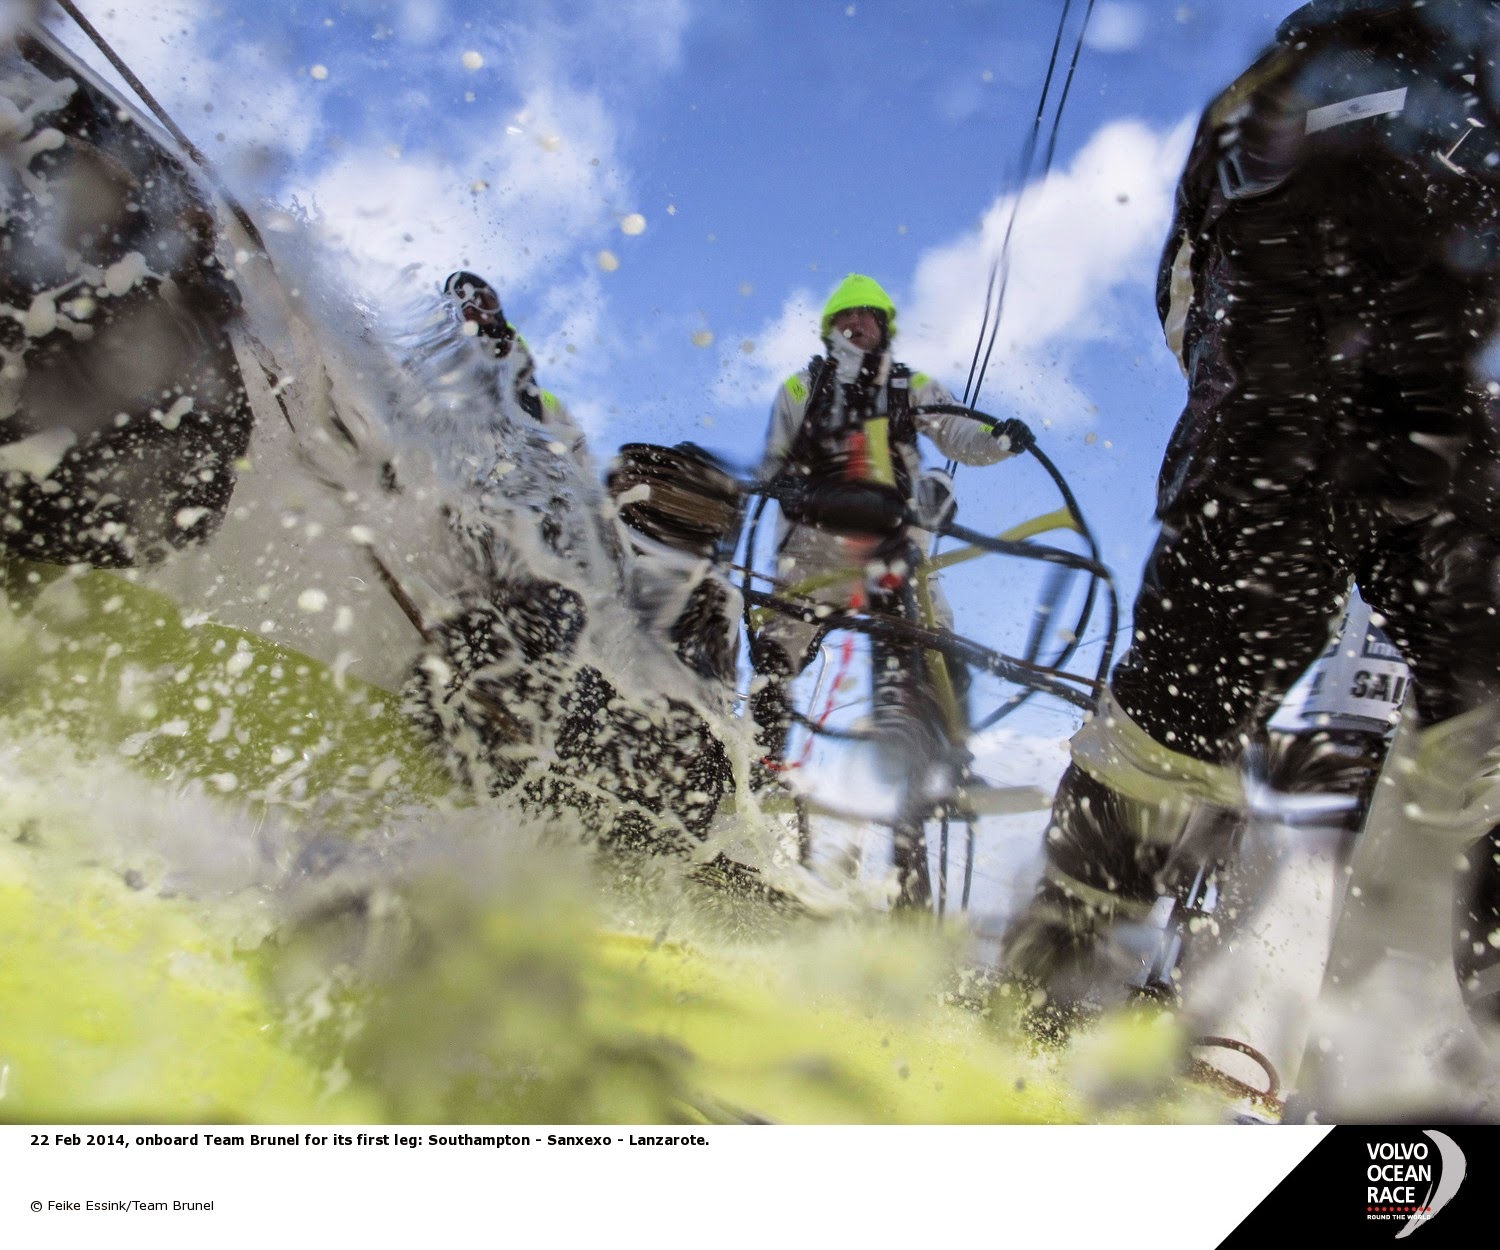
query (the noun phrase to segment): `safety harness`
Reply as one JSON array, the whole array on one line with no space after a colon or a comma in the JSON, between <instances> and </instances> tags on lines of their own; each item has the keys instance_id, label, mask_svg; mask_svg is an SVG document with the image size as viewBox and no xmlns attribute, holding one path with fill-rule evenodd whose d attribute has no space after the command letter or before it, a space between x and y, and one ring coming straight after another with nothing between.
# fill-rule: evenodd
<instances>
[{"instance_id":1,"label":"safety harness","mask_svg":"<svg viewBox=\"0 0 1500 1250\"><path fill-rule=\"evenodd\" d=\"M811 478L843 476L848 472L847 438L878 415L879 384L875 380L879 357L869 353L855 381L843 384L843 409L836 419L838 384L834 362L825 356L812 356L808 369L810 380L807 407L785 463L795 471ZM917 427L911 409L910 390L911 370L904 363L893 363L886 384L886 411L891 449L917 447ZM892 455L897 487L904 498L910 498L913 485L906 457Z\"/></svg>"}]
</instances>

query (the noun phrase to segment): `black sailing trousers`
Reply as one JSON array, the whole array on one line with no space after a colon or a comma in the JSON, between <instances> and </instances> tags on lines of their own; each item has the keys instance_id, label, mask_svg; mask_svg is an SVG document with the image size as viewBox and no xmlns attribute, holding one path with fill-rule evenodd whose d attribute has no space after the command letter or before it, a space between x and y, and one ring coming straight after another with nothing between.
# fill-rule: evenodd
<instances>
[{"instance_id":1,"label":"black sailing trousers","mask_svg":"<svg viewBox=\"0 0 1500 1250\"><path fill-rule=\"evenodd\" d=\"M1330 213L1318 178L1306 171L1288 188L1231 206L1212 228L1187 327L1189 400L1164 460L1159 497L1160 532L1134 609L1134 642L1110 682L1119 703L1157 742L1204 761L1230 763L1325 644L1351 577L1415 672L1418 711L1426 724L1446 719L1500 694L1500 518L1497 508L1497 402L1483 368L1496 330L1496 267L1484 229L1444 230L1436 225L1427 186L1395 168L1382 179L1367 170L1361 202Z\"/></svg>"}]
</instances>

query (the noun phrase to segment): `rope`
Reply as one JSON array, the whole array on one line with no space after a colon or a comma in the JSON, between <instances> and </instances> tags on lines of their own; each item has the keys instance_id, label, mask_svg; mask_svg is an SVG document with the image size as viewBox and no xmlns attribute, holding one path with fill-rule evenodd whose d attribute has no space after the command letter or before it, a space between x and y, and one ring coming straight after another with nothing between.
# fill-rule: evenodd
<instances>
[{"instance_id":1,"label":"rope","mask_svg":"<svg viewBox=\"0 0 1500 1250\"><path fill-rule=\"evenodd\" d=\"M940 833L938 863L939 871L939 882L936 905L938 919L944 918L946 909L948 876L949 832L949 816L948 811L945 806L940 813Z\"/></svg>"},{"instance_id":2,"label":"rope","mask_svg":"<svg viewBox=\"0 0 1500 1250\"><path fill-rule=\"evenodd\" d=\"M961 902L962 911L968 912L975 860L976 838L975 822L971 817L967 822L965 861L963 879Z\"/></svg>"},{"instance_id":3,"label":"rope","mask_svg":"<svg viewBox=\"0 0 1500 1250\"><path fill-rule=\"evenodd\" d=\"M1231 1038L1216 1036L1206 1036L1195 1039L1192 1045L1198 1048L1220 1048L1234 1051L1247 1057L1261 1067L1267 1078L1267 1086L1263 1091L1224 1072L1205 1060L1194 1059L1191 1066L1194 1074L1198 1079L1214 1084L1263 1104L1279 1113L1284 1109L1280 1078L1273 1064L1265 1054L1249 1044Z\"/></svg>"},{"instance_id":4,"label":"rope","mask_svg":"<svg viewBox=\"0 0 1500 1250\"><path fill-rule=\"evenodd\" d=\"M941 404L921 406L913 410L916 415L927 413L958 415L987 424L996 432L1005 434L1017 450L1031 454L1052 480L1062 499L1075 529L1088 546L1089 558L1069 566L1091 574L1087 590L1069 640L1046 666L1057 669L1069 661L1082 645L1102 583L1105 593L1109 620L1097 669L1097 684L1102 687L1112 662L1119 625L1119 608L1111 574L1103 563L1100 547L1080 508L1077 499L1060 470L1038 447L1031 431L1019 420L1001 421L968 405ZM979 732L992 726L1028 701L1036 691L1027 688L1015 695L992 714L971 726L973 732ZM990 540L981 540L986 549L999 553L1023 555L1027 558L1055 558L1022 551L1004 552ZM950 525L942 533L971 541L968 533ZM1037 655L1027 654L1026 660L1037 659Z\"/></svg>"},{"instance_id":5,"label":"rope","mask_svg":"<svg viewBox=\"0 0 1500 1250\"><path fill-rule=\"evenodd\" d=\"M810 757L817 733L823 729L835 710L837 695L851 666L854 650L854 636L850 634L845 636L840 648L839 666L834 675L822 712L810 726L814 730L808 736L797 759L781 767L785 770L794 770L802 767Z\"/></svg>"}]
</instances>

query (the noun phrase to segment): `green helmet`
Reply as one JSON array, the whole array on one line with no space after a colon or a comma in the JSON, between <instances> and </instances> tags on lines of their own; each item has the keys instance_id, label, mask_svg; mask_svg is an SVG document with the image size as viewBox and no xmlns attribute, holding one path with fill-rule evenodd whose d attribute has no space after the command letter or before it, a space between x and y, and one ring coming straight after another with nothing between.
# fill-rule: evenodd
<instances>
[{"instance_id":1,"label":"green helmet","mask_svg":"<svg viewBox=\"0 0 1500 1250\"><path fill-rule=\"evenodd\" d=\"M871 308L884 316L887 340L893 340L896 335L896 308L890 296L875 280L865 275L850 273L835 289L824 308L821 323L821 336L826 339L831 335L833 318L840 312L857 308Z\"/></svg>"}]
</instances>

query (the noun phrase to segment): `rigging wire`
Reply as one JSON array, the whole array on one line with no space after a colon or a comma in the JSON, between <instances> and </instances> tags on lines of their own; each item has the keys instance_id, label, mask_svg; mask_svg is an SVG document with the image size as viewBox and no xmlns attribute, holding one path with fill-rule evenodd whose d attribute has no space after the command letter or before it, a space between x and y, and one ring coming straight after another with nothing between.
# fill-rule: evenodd
<instances>
[{"instance_id":1,"label":"rigging wire","mask_svg":"<svg viewBox=\"0 0 1500 1250\"><path fill-rule=\"evenodd\" d=\"M1000 258L992 262L988 277L983 315L962 397L964 404L969 405L977 399L977 390L974 385L987 330L992 314L998 319L999 310L995 298L995 287L1001 259L1008 255L1008 249L1021 198L1028 181L1040 132L1045 116L1048 96L1068 18L1074 0L1064 0L1063 6L1030 134L1023 145L1019 169L1013 181L1014 196L1010 217L1003 240Z\"/></svg>"},{"instance_id":2,"label":"rigging wire","mask_svg":"<svg viewBox=\"0 0 1500 1250\"><path fill-rule=\"evenodd\" d=\"M976 407L997 337L1010 275L1010 259L1013 234L1026 191L1032 183L1032 168L1065 33L1075 0L1064 0L1032 130L1023 148L1021 165L999 256L992 262L986 293L985 309L963 397L964 405ZM1056 151L1062 115L1069 97L1096 0L1087 0L1083 17L1076 34L1066 75L1052 115L1045 154L1038 182L1044 182L1050 172Z\"/></svg>"},{"instance_id":3,"label":"rigging wire","mask_svg":"<svg viewBox=\"0 0 1500 1250\"><path fill-rule=\"evenodd\" d=\"M997 340L1009 281L1012 243L1019 212L1029 186L1062 48L1075 0L1064 0L1031 128L1023 147L999 255L992 261L987 280L984 309L963 394L963 407L976 408ZM1068 100L1096 0L1088 0L1075 37L1064 80L1052 115L1038 184L1046 181L1055 157L1062 116ZM1058 667L1075 653L1095 603L1099 580L1091 576L1077 627L1052 664ZM1061 489L1095 562L1099 562L1099 548L1055 466L1037 452L1038 460ZM976 732L991 726L1027 702L1035 691L1023 689L972 729ZM1106 675L1112 656L1115 629L1111 628L1101 664L1101 678ZM1067 587L1055 580L1048 590L1047 616L1056 608L1050 597L1060 598ZM1041 633L1036 632L1023 657L1027 660L1039 659ZM950 459L944 468L951 478L957 476L958 461ZM1111 588L1110 613L1112 622L1118 619Z\"/></svg>"}]
</instances>

